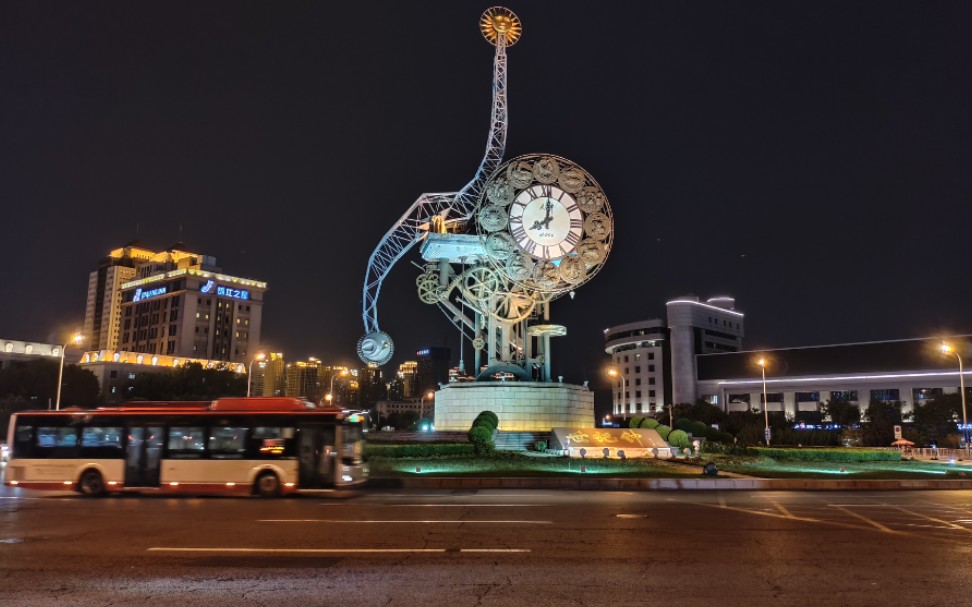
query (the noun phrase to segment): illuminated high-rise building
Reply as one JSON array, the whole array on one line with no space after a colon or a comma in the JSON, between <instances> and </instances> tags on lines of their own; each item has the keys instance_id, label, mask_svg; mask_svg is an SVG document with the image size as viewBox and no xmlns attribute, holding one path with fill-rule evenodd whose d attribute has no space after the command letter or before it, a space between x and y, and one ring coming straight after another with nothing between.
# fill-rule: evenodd
<instances>
[{"instance_id":1,"label":"illuminated high-rise building","mask_svg":"<svg viewBox=\"0 0 972 607\"><path fill-rule=\"evenodd\" d=\"M84 330L92 339L97 334L98 340L90 349L114 349L131 352L234 362L249 362L260 340L263 298L268 285L264 282L223 274L212 257L186 251L184 245L179 244L157 253L132 245L112 251L103 266L89 278L88 307ZM111 343L115 334L117 344Z\"/></svg>"},{"instance_id":2,"label":"illuminated high-rise building","mask_svg":"<svg viewBox=\"0 0 972 607\"><path fill-rule=\"evenodd\" d=\"M286 364L286 382L285 395L295 397L303 398L315 403L320 403L329 387L322 380L322 373L323 367L319 361L313 358L307 361L298 361Z\"/></svg>"},{"instance_id":3,"label":"illuminated high-rise building","mask_svg":"<svg viewBox=\"0 0 972 607\"><path fill-rule=\"evenodd\" d=\"M157 254L134 241L112 251L98 263L98 269L89 274L88 288L84 323L83 328L84 343L89 350L115 350L119 345L121 318L121 285L135 278L137 267L149 262Z\"/></svg>"},{"instance_id":4,"label":"illuminated high-rise building","mask_svg":"<svg viewBox=\"0 0 972 607\"><path fill-rule=\"evenodd\" d=\"M401 398L406 399L416 398L419 393L417 386L418 363L415 361L405 361L398 367L397 375L400 385L400 394Z\"/></svg>"},{"instance_id":5,"label":"illuminated high-rise building","mask_svg":"<svg viewBox=\"0 0 972 607\"><path fill-rule=\"evenodd\" d=\"M264 359L253 364L253 375L251 379L251 394L255 396L285 396L286 372L283 354L270 352Z\"/></svg>"}]
</instances>

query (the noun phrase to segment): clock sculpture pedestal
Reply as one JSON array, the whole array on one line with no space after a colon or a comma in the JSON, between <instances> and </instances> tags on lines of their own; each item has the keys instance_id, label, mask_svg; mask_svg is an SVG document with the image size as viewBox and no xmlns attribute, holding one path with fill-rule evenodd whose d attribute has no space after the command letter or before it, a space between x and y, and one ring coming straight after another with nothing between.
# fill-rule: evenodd
<instances>
[{"instance_id":1,"label":"clock sculpture pedestal","mask_svg":"<svg viewBox=\"0 0 972 607\"><path fill-rule=\"evenodd\" d=\"M594 406L594 393L586 387L569 384L521 381L479 381L448 384L436 393L435 404L435 425L437 430L467 431L478 414L486 410L496 413L499 419L499 431L548 432L553 428L589 428L595 425Z\"/></svg>"}]
</instances>

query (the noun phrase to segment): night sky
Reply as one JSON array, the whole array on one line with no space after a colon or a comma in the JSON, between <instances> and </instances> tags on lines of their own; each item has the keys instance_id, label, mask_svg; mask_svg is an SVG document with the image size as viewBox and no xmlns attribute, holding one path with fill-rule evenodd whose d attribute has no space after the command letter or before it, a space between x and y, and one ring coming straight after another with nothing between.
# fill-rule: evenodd
<instances>
[{"instance_id":1,"label":"night sky","mask_svg":"<svg viewBox=\"0 0 972 607\"><path fill-rule=\"evenodd\" d=\"M568 325L568 337L555 339L554 372L573 382L602 380L604 327L664 315L666 300L685 294L732 294L746 317L746 349L904 338L971 331L968 233L972 184L972 6L969 2L707 2L518 1L508 4L524 22L523 38L509 50L509 134L506 157L545 151L574 160L594 175L609 196L617 224L614 248L598 277L553 305L553 321ZM488 2L25 2L0 3L0 243L0 338L46 341L82 325L88 274L109 250L134 239L161 249L181 239L192 250L215 256L225 273L268 281L263 328L264 345L295 359L315 355L330 363L359 365L354 346L361 334L361 288L367 261L382 236L421 193L459 190L474 174L485 147L490 111L493 48L479 34L478 21ZM458 334L436 308L420 303L415 294L417 248L386 280L379 306L380 325L397 343L390 370L424 345L458 346Z\"/></svg>"}]
</instances>

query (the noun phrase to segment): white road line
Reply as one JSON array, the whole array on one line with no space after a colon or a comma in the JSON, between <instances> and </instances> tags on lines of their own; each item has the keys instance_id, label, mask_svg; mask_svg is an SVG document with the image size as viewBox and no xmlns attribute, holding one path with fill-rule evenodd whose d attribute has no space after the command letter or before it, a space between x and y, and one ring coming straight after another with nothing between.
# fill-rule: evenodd
<instances>
[{"instance_id":1,"label":"white road line","mask_svg":"<svg viewBox=\"0 0 972 607\"><path fill-rule=\"evenodd\" d=\"M393 554L416 553L445 553L450 550L445 548L427 549L411 548L395 549L352 548L344 549L326 549L292 548L288 549L252 548L188 547L153 547L146 550L150 552L197 553L244 554L375 554L389 553ZM466 553L530 553L531 549L503 548L483 548L481 549L460 549L459 552Z\"/></svg>"},{"instance_id":2,"label":"white road line","mask_svg":"<svg viewBox=\"0 0 972 607\"><path fill-rule=\"evenodd\" d=\"M444 553L447 549L371 549L363 548L341 549L331 549L287 548L283 549L263 548L231 548L209 547L153 547L146 550L151 552L222 553L279 553L334 554L369 553Z\"/></svg>"},{"instance_id":3,"label":"white road line","mask_svg":"<svg viewBox=\"0 0 972 607\"><path fill-rule=\"evenodd\" d=\"M329 519L258 519L257 522L268 523L335 523L358 524L373 524L377 523L400 524L416 523L421 524L533 524L539 525L548 524L552 524L552 521L530 520L351 520Z\"/></svg>"}]
</instances>

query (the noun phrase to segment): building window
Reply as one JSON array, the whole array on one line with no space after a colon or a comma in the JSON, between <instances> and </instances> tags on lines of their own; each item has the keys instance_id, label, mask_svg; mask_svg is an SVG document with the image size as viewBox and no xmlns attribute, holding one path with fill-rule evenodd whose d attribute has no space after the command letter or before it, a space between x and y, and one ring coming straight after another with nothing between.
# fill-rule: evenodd
<instances>
[{"instance_id":1,"label":"building window","mask_svg":"<svg viewBox=\"0 0 972 607\"><path fill-rule=\"evenodd\" d=\"M648 360L654 360L654 353L649 353L648 356Z\"/></svg>"},{"instance_id":2,"label":"building window","mask_svg":"<svg viewBox=\"0 0 972 607\"><path fill-rule=\"evenodd\" d=\"M637 390L635 395L637 399L641 399L642 395L641 391L639 390Z\"/></svg>"},{"instance_id":3,"label":"building window","mask_svg":"<svg viewBox=\"0 0 972 607\"><path fill-rule=\"evenodd\" d=\"M880 389L878 390L870 390L870 396L871 400L887 402L891 402L900 400L899 395L899 389Z\"/></svg>"},{"instance_id":4,"label":"building window","mask_svg":"<svg viewBox=\"0 0 972 607\"><path fill-rule=\"evenodd\" d=\"M820 402L819 392L797 392L795 396L797 402Z\"/></svg>"},{"instance_id":5,"label":"building window","mask_svg":"<svg viewBox=\"0 0 972 607\"><path fill-rule=\"evenodd\" d=\"M655 365L649 365L648 367L648 371L650 372L654 372L655 370Z\"/></svg>"},{"instance_id":6,"label":"building window","mask_svg":"<svg viewBox=\"0 0 972 607\"><path fill-rule=\"evenodd\" d=\"M636 378L636 385L641 385L641 378Z\"/></svg>"},{"instance_id":7,"label":"building window","mask_svg":"<svg viewBox=\"0 0 972 607\"><path fill-rule=\"evenodd\" d=\"M849 390L845 391L830 391L830 400L854 401L858 401L858 394L856 390Z\"/></svg>"},{"instance_id":8,"label":"building window","mask_svg":"<svg viewBox=\"0 0 972 607\"><path fill-rule=\"evenodd\" d=\"M641 367L639 366L635 366L635 373L640 373L641 371Z\"/></svg>"},{"instance_id":9,"label":"building window","mask_svg":"<svg viewBox=\"0 0 972 607\"><path fill-rule=\"evenodd\" d=\"M649 385L654 385L656 384L656 380L654 377L650 377L649 380Z\"/></svg>"},{"instance_id":10,"label":"building window","mask_svg":"<svg viewBox=\"0 0 972 607\"><path fill-rule=\"evenodd\" d=\"M783 393L769 393L765 395L768 402L778 403L782 403L784 398ZM764 396L762 393L759 395L760 403L764 403Z\"/></svg>"},{"instance_id":11,"label":"building window","mask_svg":"<svg viewBox=\"0 0 972 607\"><path fill-rule=\"evenodd\" d=\"M655 390L649 390L648 395L650 398L656 396Z\"/></svg>"}]
</instances>

